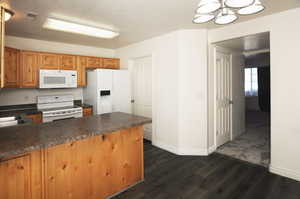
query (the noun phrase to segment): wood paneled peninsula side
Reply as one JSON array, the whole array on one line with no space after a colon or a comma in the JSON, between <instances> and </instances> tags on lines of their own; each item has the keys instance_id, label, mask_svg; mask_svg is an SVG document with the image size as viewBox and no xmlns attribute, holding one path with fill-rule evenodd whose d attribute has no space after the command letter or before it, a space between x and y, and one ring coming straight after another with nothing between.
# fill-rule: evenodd
<instances>
[{"instance_id":1,"label":"wood paneled peninsula side","mask_svg":"<svg viewBox=\"0 0 300 199\"><path fill-rule=\"evenodd\" d=\"M84 198L95 199L103 199L122 191L144 180L143 138L143 125L151 122L151 119L123 113L111 113L101 115L61 121L50 123L24 125L11 127L0 128L0 198L11 199L80 199Z\"/></svg>"}]
</instances>

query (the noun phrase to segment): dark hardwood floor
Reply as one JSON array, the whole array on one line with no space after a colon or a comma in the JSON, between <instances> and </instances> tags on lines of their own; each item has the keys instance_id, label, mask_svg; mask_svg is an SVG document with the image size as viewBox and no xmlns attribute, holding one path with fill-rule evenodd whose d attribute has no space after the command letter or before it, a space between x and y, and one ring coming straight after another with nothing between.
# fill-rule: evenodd
<instances>
[{"instance_id":1,"label":"dark hardwood floor","mask_svg":"<svg viewBox=\"0 0 300 199\"><path fill-rule=\"evenodd\" d=\"M116 199L300 199L300 183L290 179L285 178L269 173L266 168L254 165L219 154L213 154L208 157L196 157L178 156L155 147L145 141L145 181L137 185L123 193L113 198Z\"/></svg>"}]
</instances>

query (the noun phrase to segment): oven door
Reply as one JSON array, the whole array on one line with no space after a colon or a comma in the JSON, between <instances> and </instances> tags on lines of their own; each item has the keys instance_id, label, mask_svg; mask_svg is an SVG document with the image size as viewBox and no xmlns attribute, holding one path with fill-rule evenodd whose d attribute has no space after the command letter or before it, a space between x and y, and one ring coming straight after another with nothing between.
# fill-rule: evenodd
<instances>
[{"instance_id":1,"label":"oven door","mask_svg":"<svg viewBox=\"0 0 300 199\"><path fill-rule=\"evenodd\" d=\"M55 70L40 70L40 84L39 88L76 88L77 86L77 71Z\"/></svg>"},{"instance_id":2,"label":"oven door","mask_svg":"<svg viewBox=\"0 0 300 199\"><path fill-rule=\"evenodd\" d=\"M43 112L43 123L46 123L56 121L70 119L75 118L79 118L83 117L83 114L82 109L77 109L79 110L74 110L59 112L56 113L50 112L51 113Z\"/></svg>"}]
</instances>

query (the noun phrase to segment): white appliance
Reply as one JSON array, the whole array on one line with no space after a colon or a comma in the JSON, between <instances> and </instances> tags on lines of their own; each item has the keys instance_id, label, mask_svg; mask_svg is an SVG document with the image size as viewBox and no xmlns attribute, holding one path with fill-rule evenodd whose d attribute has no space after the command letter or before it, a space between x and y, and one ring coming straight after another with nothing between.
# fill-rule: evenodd
<instances>
[{"instance_id":1,"label":"white appliance","mask_svg":"<svg viewBox=\"0 0 300 199\"><path fill-rule=\"evenodd\" d=\"M83 116L83 111L82 107L76 106L74 106L74 99L72 95L57 95L55 96L38 96L37 100L38 102L37 106L38 110L42 111L42 115L43 123L61 120L73 118L79 118Z\"/></svg>"},{"instance_id":2,"label":"white appliance","mask_svg":"<svg viewBox=\"0 0 300 199\"><path fill-rule=\"evenodd\" d=\"M130 74L128 70L121 70L99 69L87 72L87 87L83 89L83 97L85 103L93 105L94 109L94 114L100 114L114 112L122 112L131 113L131 93Z\"/></svg>"},{"instance_id":3,"label":"white appliance","mask_svg":"<svg viewBox=\"0 0 300 199\"><path fill-rule=\"evenodd\" d=\"M44 69L40 70L40 79L39 88L76 88L77 86L77 71L73 70L42 70Z\"/></svg>"},{"instance_id":4,"label":"white appliance","mask_svg":"<svg viewBox=\"0 0 300 199\"><path fill-rule=\"evenodd\" d=\"M18 125L18 121L16 117L1 117L0 120L0 127L4 127Z\"/></svg>"}]
</instances>

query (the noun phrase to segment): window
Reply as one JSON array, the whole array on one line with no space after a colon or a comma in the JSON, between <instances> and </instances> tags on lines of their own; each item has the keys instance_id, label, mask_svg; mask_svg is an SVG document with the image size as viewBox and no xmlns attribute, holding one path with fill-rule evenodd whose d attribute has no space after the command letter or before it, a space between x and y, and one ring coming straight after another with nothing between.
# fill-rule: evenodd
<instances>
[{"instance_id":1,"label":"window","mask_svg":"<svg viewBox=\"0 0 300 199\"><path fill-rule=\"evenodd\" d=\"M257 68L246 68L245 71L245 96L258 96L258 75Z\"/></svg>"}]
</instances>

